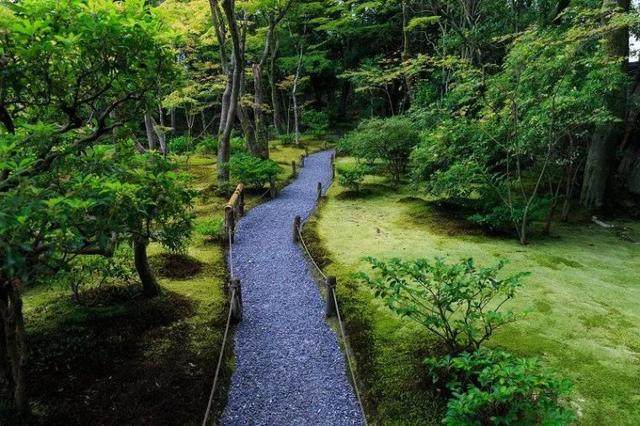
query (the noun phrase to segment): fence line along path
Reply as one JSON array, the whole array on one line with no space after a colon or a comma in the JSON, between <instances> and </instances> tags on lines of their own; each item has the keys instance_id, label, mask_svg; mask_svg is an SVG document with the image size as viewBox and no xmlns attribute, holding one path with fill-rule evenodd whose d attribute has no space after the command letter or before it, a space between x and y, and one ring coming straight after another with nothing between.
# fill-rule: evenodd
<instances>
[{"instance_id":1,"label":"fence line along path","mask_svg":"<svg viewBox=\"0 0 640 426\"><path fill-rule=\"evenodd\" d=\"M274 199L253 209L237 223L232 259L234 274L242 282L243 318L236 328L234 345L237 364L232 379L228 402L221 420L222 425L306 425L362 425L363 421L354 392L348 380L345 362L335 333L325 321L325 306L314 279L311 268L298 245L294 241L292 223L296 215L305 220L315 209L317 197L317 183L321 182L325 189L332 179L331 152L326 151L307 156L297 178Z\"/></svg>"}]
</instances>

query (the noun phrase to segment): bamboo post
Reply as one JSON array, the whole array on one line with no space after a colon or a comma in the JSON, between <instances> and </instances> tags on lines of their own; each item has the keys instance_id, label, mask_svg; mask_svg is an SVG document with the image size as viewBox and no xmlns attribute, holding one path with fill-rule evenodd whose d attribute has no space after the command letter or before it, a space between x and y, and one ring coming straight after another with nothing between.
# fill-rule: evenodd
<instances>
[{"instance_id":1,"label":"bamboo post","mask_svg":"<svg viewBox=\"0 0 640 426\"><path fill-rule=\"evenodd\" d=\"M244 216L245 210L245 195L243 190L242 190L239 195L239 208L238 206L239 214L240 216Z\"/></svg>"},{"instance_id":2,"label":"bamboo post","mask_svg":"<svg viewBox=\"0 0 640 426\"><path fill-rule=\"evenodd\" d=\"M327 292L327 296L325 313L327 318L336 316L335 292L336 284L336 276L329 276L326 280Z\"/></svg>"},{"instance_id":3,"label":"bamboo post","mask_svg":"<svg viewBox=\"0 0 640 426\"><path fill-rule=\"evenodd\" d=\"M292 160L291 164L292 168L292 174L295 178L296 174L296 164L295 160Z\"/></svg>"},{"instance_id":4,"label":"bamboo post","mask_svg":"<svg viewBox=\"0 0 640 426\"><path fill-rule=\"evenodd\" d=\"M317 201L321 201L320 200L322 196L322 184L323 183L319 182L317 184Z\"/></svg>"},{"instance_id":5,"label":"bamboo post","mask_svg":"<svg viewBox=\"0 0 640 426\"><path fill-rule=\"evenodd\" d=\"M240 280L236 278L231 280L230 286L230 290L233 297L231 301L230 307L231 311L231 318L236 324L242 320L243 307Z\"/></svg>"},{"instance_id":6,"label":"bamboo post","mask_svg":"<svg viewBox=\"0 0 640 426\"><path fill-rule=\"evenodd\" d=\"M225 208L225 229L226 233L230 240L230 243L234 243L234 237L235 219L234 214L233 207L228 204Z\"/></svg>"},{"instance_id":7,"label":"bamboo post","mask_svg":"<svg viewBox=\"0 0 640 426\"><path fill-rule=\"evenodd\" d=\"M304 165L305 155L303 154L300 155L300 159L299 161L300 167L304 167Z\"/></svg>"},{"instance_id":8,"label":"bamboo post","mask_svg":"<svg viewBox=\"0 0 640 426\"><path fill-rule=\"evenodd\" d=\"M299 216L295 216L293 224L293 238L294 242L299 242L300 240L300 235L299 235L301 224L301 217Z\"/></svg>"},{"instance_id":9,"label":"bamboo post","mask_svg":"<svg viewBox=\"0 0 640 426\"><path fill-rule=\"evenodd\" d=\"M274 179L271 179L270 184L270 196L273 200L275 198L277 194L277 190L276 186L275 181Z\"/></svg>"},{"instance_id":10,"label":"bamboo post","mask_svg":"<svg viewBox=\"0 0 640 426\"><path fill-rule=\"evenodd\" d=\"M331 158L332 175L332 179L335 179L336 166L335 165L335 153L332 153Z\"/></svg>"}]
</instances>

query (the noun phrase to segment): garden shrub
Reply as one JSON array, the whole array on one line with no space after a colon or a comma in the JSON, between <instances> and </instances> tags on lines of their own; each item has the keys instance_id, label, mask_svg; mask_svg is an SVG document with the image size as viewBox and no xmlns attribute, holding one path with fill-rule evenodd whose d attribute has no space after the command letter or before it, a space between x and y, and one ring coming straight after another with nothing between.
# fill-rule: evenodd
<instances>
[{"instance_id":1,"label":"garden shrub","mask_svg":"<svg viewBox=\"0 0 640 426\"><path fill-rule=\"evenodd\" d=\"M360 165L349 167L343 167L339 168L338 172L339 172L338 178L340 185L352 191L357 192L359 191L362 183L363 183L366 172L365 167Z\"/></svg>"},{"instance_id":2,"label":"garden shrub","mask_svg":"<svg viewBox=\"0 0 640 426\"><path fill-rule=\"evenodd\" d=\"M170 139L168 143L169 145L169 152L176 154L184 154L190 152L194 149L194 140L189 136L184 135L178 136Z\"/></svg>"},{"instance_id":3,"label":"garden shrub","mask_svg":"<svg viewBox=\"0 0 640 426\"><path fill-rule=\"evenodd\" d=\"M198 141L196 151L201 154L210 154L214 155L217 154L218 145L218 141L214 137L210 136L205 136Z\"/></svg>"},{"instance_id":4,"label":"garden shrub","mask_svg":"<svg viewBox=\"0 0 640 426\"><path fill-rule=\"evenodd\" d=\"M390 309L400 315L411 319L423 325L438 338L450 354L476 350L488 339L497 328L516 319L516 315L509 311L502 312L501 308L506 302L514 297L516 291L521 285L521 278L527 273L519 273L499 279L498 274L506 263L501 262L493 266L481 268L476 266L472 258L449 264L439 257L433 263L425 259L405 261L396 258L386 262L371 258L366 259L377 273L373 278L363 273L359 275L360 279L374 290L376 297L381 298Z\"/></svg>"},{"instance_id":5,"label":"garden shrub","mask_svg":"<svg viewBox=\"0 0 640 426\"><path fill-rule=\"evenodd\" d=\"M317 137L324 135L327 131L329 127L329 118L327 113L325 112L313 110L305 110L302 116L302 122L304 126L306 126L311 134Z\"/></svg>"},{"instance_id":6,"label":"garden shrub","mask_svg":"<svg viewBox=\"0 0 640 426\"><path fill-rule=\"evenodd\" d=\"M273 160L265 160L243 153L232 155L229 164L229 169L232 176L238 181L244 183L247 187L262 188L266 184L275 179L281 170L280 166Z\"/></svg>"},{"instance_id":7,"label":"garden shrub","mask_svg":"<svg viewBox=\"0 0 640 426\"><path fill-rule=\"evenodd\" d=\"M394 182L398 183L406 171L408 165L411 152L419 142L419 134L412 122L406 117L395 116L383 119L376 118L363 121L359 125L356 130L349 133L338 142L338 152L350 154L369 163L381 160L384 164L386 173L392 178Z\"/></svg>"},{"instance_id":8,"label":"garden shrub","mask_svg":"<svg viewBox=\"0 0 640 426\"><path fill-rule=\"evenodd\" d=\"M246 140L242 137L235 136L237 137L232 137L230 140L231 154L246 153L247 153Z\"/></svg>"},{"instance_id":9,"label":"garden shrub","mask_svg":"<svg viewBox=\"0 0 640 426\"><path fill-rule=\"evenodd\" d=\"M501 350L479 350L472 352L465 352L454 357L428 358L425 362L432 375L434 383L442 388L449 397L444 422L449 425L470 425L503 424L511 425L570 424L574 419L573 412L563 406L563 400L571 389L570 382L559 378L543 367L540 361L534 358L521 358Z\"/></svg>"}]
</instances>

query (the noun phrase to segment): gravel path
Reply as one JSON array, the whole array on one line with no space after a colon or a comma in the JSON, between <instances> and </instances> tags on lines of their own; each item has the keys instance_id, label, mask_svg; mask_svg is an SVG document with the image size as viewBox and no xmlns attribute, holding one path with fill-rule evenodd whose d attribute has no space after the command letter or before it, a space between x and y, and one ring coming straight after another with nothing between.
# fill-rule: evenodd
<instances>
[{"instance_id":1,"label":"gravel path","mask_svg":"<svg viewBox=\"0 0 640 426\"><path fill-rule=\"evenodd\" d=\"M363 423L352 388L347 378L346 365L335 334L324 320L324 304L306 259L300 249L292 240L292 223L295 216L307 217L314 211L318 181L326 188L331 181L330 152L326 151L308 156L297 179L283 190L276 199L252 209L238 224L233 256L234 274L241 280L243 299L243 319L235 331L235 352L237 364L232 380L228 403L221 419L222 425L359 425Z\"/></svg>"}]
</instances>

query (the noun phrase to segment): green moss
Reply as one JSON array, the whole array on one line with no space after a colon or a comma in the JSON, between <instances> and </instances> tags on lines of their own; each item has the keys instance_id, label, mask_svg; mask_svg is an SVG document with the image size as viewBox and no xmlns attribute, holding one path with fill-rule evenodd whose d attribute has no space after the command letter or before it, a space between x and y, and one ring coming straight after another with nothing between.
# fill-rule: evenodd
<instances>
[{"instance_id":1,"label":"green moss","mask_svg":"<svg viewBox=\"0 0 640 426\"><path fill-rule=\"evenodd\" d=\"M372 196L353 198L341 196L345 190L336 183L331 189L317 223L318 236L329 257L335 260L327 269L348 281L351 273L365 268L364 256L413 258L443 256L454 259L474 257L479 264L490 264L502 259L511 260L505 273L525 270L532 272L510 309L529 312L522 320L501 330L490 343L522 355L540 357L575 383L572 401L582 424L636 424L640 423L640 319L640 284L637 279L640 272L640 245L624 239L609 230L589 225L559 224L552 231L553 237L535 240L529 246L521 246L515 240L504 236L490 237L466 227L452 214L443 215L427 198L418 198L410 188L374 192ZM415 331L403 333L401 339L395 330L406 328L406 322L392 317L371 298L366 289L346 285L341 293L350 309L348 319L367 324L361 358L371 357L387 367L368 367L360 370L373 375L368 393L379 408L376 417L382 423L412 423L412 417L383 407L400 404L410 413L415 404L377 390L377 382L388 384L403 368L416 374L415 367L408 358L398 355L397 366L384 358L385 351L396 351L405 343L425 348L415 337ZM625 228L637 234L640 229L639 223L624 223ZM410 387L401 374L397 380ZM340 159L338 164L352 160ZM370 183L380 184L371 178Z\"/></svg>"},{"instance_id":2,"label":"green moss","mask_svg":"<svg viewBox=\"0 0 640 426\"><path fill-rule=\"evenodd\" d=\"M162 423L167 421L167 412L171 412L171 423L198 424L206 406L221 343L228 303L224 289L227 273L222 245L210 243L204 235L194 233L185 253L178 256L166 254L160 245L152 244L148 250L151 262L164 294L154 299L141 298L139 284L125 284L93 290L94 305L84 306L73 303L68 289L60 285L40 286L28 290L24 295L25 311L31 354L28 367L29 387L37 415L43 423L58 424L65 423L71 412L75 422L90 423L98 418L114 423ZM193 176L192 185L199 193L194 208L197 222L222 217L226 199L217 195L211 190L216 178L216 162L213 156L194 155L177 157L180 168ZM226 393L233 367L232 352L228 346L213 407L214 418L220 414L226 402ZM303 149L273 145L272 157L290 166L291 160L298 160ZM246 196L247 209L264 200L249 192ZM291 173L285 170L278 185L284 185ZM321 142L311 141L308 148L313 151L321 147Z\"/></svg>"}]
</instances>

